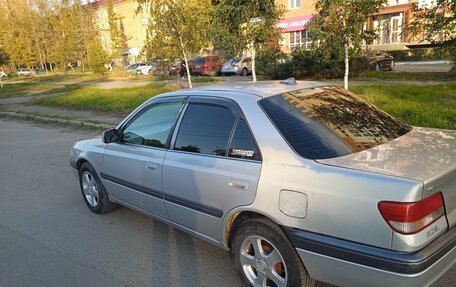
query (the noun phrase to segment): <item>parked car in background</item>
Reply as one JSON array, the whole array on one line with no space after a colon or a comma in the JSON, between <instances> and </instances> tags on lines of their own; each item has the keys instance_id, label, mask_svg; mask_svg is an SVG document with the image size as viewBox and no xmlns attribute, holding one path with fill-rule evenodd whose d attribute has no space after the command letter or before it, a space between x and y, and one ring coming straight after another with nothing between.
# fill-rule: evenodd
<instances>
[{"instance_id":1,"label":"parked car in background","mask_svg":"<svg viewBox=\"0 0 456 287\"><path fill-rule=\"evenodd\" d=\"M377 71L383 70L386 71L390 71L394 69L395 64L394 57L382 51L373 51L369 53L367 57L369 61L369 65L370 69Z\"/></svg>"},{"instance_id":2,"label":"parked car in background","mask_svg":"<svg viewBox=\"0 0 456 287\"><path fill-rule=\"evenodd\" d=\"M141 66L136 69L137 73L137 74L150 75L164 75L168 73L168 64L166 60L155 60L143 66Z\"/></svg>"},{"instance_id":3,"label":"parked car in background","mask_svg":"<svg viewBox=\"0 0 456 287\"><path fill-rule=\"evenodd\" d=\"M125 72L132 74L136 74L137 70L136 69L140 67L146 65L142 63L134 63L129 65L124 68Z\"/></svg>"},{"instance_id":4,"label":"parked car in background","mask_svg":"<svg viewBox=\"0 0 456 287\"><path fill-rule=\"evenodd\" d=\"M224 62L224 58L217 56L201 56L194 59L192 67L192 74L199 75L207 75L214 76L220 74L221 74L221 70Z\"/></svg>"},{"instance_id":5,"label":"parked car in background","mask_svg":"<svg viewBox=\"0 0 456 287\"><path fill-rule=\"evenodd\" d=\"M180 61L176 61L170 68L169 73L171 76L182 76L181 73L184 68L183 66L183 62L182 60L178 60Z\"/></svg>"},{"instance_id":6,"label":"parked car in background","mask_svg":"<svg viewBox=\"0 0 456 287\"><path fill-rule=\"evenodd\" d=\"M414 127L402 123L356 95L340 88L317 82L266 82L238 83L172 92L151 98L126 117L117 127L104 132L102 138L77 142L71 150L70 163L87 207L94 213L105 213L122 204L212 243L230 252L236 268L249 286L314 286L316 280L346 286L428 286L456 263L456 131Z\"/></svg>"},{"instance_id":7,"label":"parked car in background","mask_svg":"<svg viewBox=\"0 0 456 287\"><path fill-rule=\"evenodd\" d=\"M18 70L17 68L16 74L20 76L28 76L32 75L32 70L28 68L19 68Z\"/></svg>"},{"instance_id":8,"label":"parked car in background","mask_svg":"<svg viewBox=\"0 0 456 287\"><path fill-rule=\"evenodd\" d=\"M8 76L2 69L0 72L0 78L8 78Z\"/></svg>"},{"instance_id":9,"label":"parked car in background","mask_svg":"<svg viewBox=\"0 0 456 287\"><path fill-rule=\"evenodd\" d=\"M231 59L225 63L224 64L221 71L222 75L239 75L246 76L252 73L252 68L251 57L237 57Z\"/></svg>"}]
</instances>

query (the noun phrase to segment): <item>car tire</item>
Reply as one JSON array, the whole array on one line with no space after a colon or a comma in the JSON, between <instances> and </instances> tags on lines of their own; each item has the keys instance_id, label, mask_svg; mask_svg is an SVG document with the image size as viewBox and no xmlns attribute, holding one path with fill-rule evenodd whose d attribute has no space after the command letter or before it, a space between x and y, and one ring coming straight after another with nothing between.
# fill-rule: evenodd
<instances>
[{"instance_id":1,"label":"car tire","mask_svg":"<svg viewBox=\"0 0 456 287\"><path fill-rule=\"evenodd\" d=\"M241 72L241 76L248 76L248 69L247 68L243 68Z\"/></svg>"},{"instance_id":2,"label":"car tire","mask_svg":"<svg viewBox=\"0 0 456 287\"><path fill-rule=\"evenodd\" d=\"M311 287L315 286L316 281L309 276L295 249L282 230L275 224L269 220L264 218L258 218L254 219L250 219L240 224L235 231L230 250L231 257L238 272L240 277L248 284L254 286L300 286ZM271 258L271 255L276 258Z\"/></svg>"},{"instance_id":3,"label":"car tire","mask_svg":"<svg viewBox=\"0 0 456 287\"><path fill-rule=\"evenodd\" d=\"M92 166L86 161L79 169L79 176L80 188L85 202L90 210L95 213L100 214L106 213L115 209L117 205L114 202L110 201L108 195L97 174Z\"/></svg>"}]
</instances>

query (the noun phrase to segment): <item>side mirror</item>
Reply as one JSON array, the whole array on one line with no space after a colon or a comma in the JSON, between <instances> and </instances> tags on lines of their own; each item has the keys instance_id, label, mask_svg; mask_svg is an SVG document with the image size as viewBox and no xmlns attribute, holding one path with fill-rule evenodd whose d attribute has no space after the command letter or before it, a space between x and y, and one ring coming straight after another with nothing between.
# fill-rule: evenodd
<instances>
[{"instance_id":1,"label":"side mirror","mask_svg":"<svg viewBox=\"0 0 456 287\"><path fill-rule=\"evenodd\" d=\"M110 129L103 132L102 136L102 140L104 143L108 143L117 142L119 139L119 132L117 129L113 128L114 129Z\"/></svg>"}]
</instances>

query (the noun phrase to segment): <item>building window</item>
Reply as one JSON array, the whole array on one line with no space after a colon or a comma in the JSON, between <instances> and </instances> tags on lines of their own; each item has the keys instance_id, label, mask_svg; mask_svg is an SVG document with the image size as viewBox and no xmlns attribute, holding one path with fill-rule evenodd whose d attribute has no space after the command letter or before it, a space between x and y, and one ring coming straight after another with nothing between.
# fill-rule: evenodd
<instances>
[{"instance_id":1,"label":"building window","mask_svg":"<svg viewBox=\"0 0 456 287\"><path fill-rule=\"evenodd\" d=\"M302 48L308 51L311 47L312 41L311 37L311 33L306 30L302 30L300 31L296 31L288 33L290 34L289 40L290 38L290 50L293 50L297 48Z\"/></svg>"},{"instance_id":2,"label":"building window","mask_svg":"<svg viewBox=\"0 0 456 287\"><path fill-rule=\"evenodd\" d=\"M402 27L403 13L396 14L384 15L378 17L374 19L374 28L377 32L378 38L374 40L374 44L379 44L402 43Z\"/></svg>"},{"instance_id":3,"label":"building window","mask_svg":"<svg viewBox=\"0 0 456 287\"><path fill-rule=\"evenodd\" d=\"M436 3L436 1L434 0L419 0L418 3L418 9L423 9L425 8L429 9L434 7Z\"/></svg>"},{"instance_id":4,"label":"building window","mask_svg":"<svg viewBox=\"0 0 456 287\"><path fill-rule=\"evenodd\" d=\"M302 1L298 0L289 0L288 2L289 6L288 4L289 9L296 9L300 8L300 2Z\"/></svg>"}]
</instances>

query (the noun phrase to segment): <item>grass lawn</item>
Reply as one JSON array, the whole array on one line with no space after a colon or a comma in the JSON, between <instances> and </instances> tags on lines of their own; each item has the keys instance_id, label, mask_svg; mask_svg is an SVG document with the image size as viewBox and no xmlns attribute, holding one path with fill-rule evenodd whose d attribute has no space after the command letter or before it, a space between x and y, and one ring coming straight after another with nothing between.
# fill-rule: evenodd
<instances>
[{"instance_id":1,"label":"grass lawn","mask_svg":"<svg viewBox=\"0 0 456 287\"><path fill-rule=\"evenodd\" d=\"M350 90L362 96L375 105L383 109L393 116L410 125L428 127L447 129L456 129L456 84L450 83L430 86L398 85L391 86L387 85L371 85L351 87Z\"/></svg>"},{"instance_id":2,"label":"grass lawn","mask_svg":"<svg viewBox=\"0 0 456 287\"><path fill-rule=\"evenodd\" d=\"M112 89L101 89L90 86L86 86L75 89L63 95L39 99L33 102L34 104L61 107L66 107L79 109L105 111L118 112L128 112L135 108L146 100L158 94L173 91L181 88L177 86L169 84L153 84L145 86L124 88Z\"/></svg>"},{"instance_id":3,"label":"grass lawn","mask_svg":"<svg viewBox=\"0 0 456 287\"><path fill-rule=\"evenodd\" d=\"M49 89L56 88L58 85L50 83L12 83L4 82L3 84L3 88L0 88L0 98L4 98L23 95L32 93L33 92L37 92L44 91Z\"/></svg>"},{"instance_id":4,"label":"grass lawn","mask_svg":"<svg viewBox=\"0 0 456 287\"><path fill-rule=\"evenodd\" d=\"M353 78L353 80L362 80L371 81L380 80L403 81L456 81L456 72L402 72L380 71L369 71L364 74L357 77Z\"/></svg>"}]
</instances>

